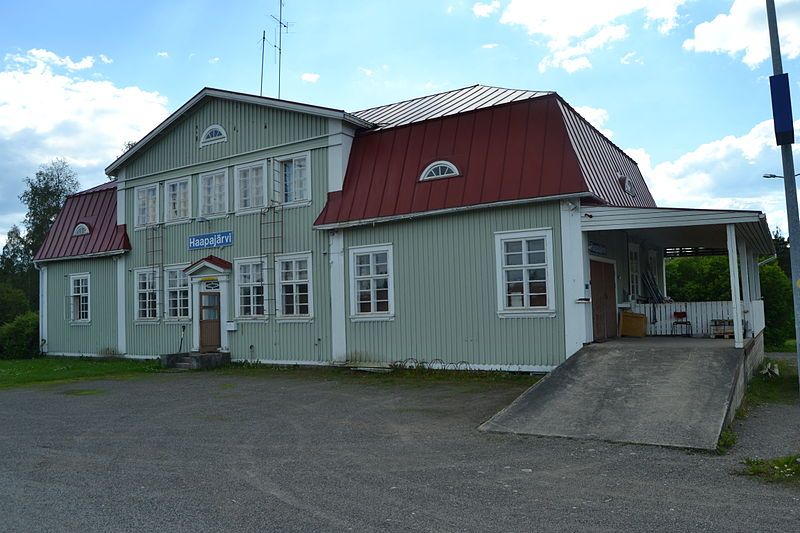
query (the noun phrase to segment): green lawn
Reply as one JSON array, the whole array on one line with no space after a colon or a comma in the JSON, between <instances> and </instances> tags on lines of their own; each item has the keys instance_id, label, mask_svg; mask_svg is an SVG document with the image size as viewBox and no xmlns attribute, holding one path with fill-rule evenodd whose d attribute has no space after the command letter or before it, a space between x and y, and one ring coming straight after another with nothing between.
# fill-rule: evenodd
<instances>
[{"instance_id":1,"label":"green lawn","mask_svg":"<svg viewBox=\"0 0 800 533\"><path fill-rule=\"evenodd\" d=\"M777 352L784 353L792 353L796 352L797 348L796 339L790 339L779 345L769 345L765 346L765 351L768 353L773 353Z\"/></svg>"},{"instance_id":2,"label":"green lawn","mask_svg":"<svg viewBox=\"0 0 800 533\"><path fill-rule=\"evenodd\" d=\"M767 481L800 486L800 454L785 456L766 460L746 459L744 461L745 469L744 473L748 475L759 477Z\"/></svg>"},{"instance_id":3,"label":"green lawn","mask_svg":"<svg viewBox=\"0 0 800 533\"><path fill-rule=\"evenodd\" d=\"M748 386L745 398L746 405L776 404L793 404L799 401L797 369L783 361L777 361L781 376L769 378L764 377L756 370Z\"/></svg>"},{"instance_id":4,"label":"green lawn","mask_svg":"<svg viewBox=\"0 0 800 533\"><path fill-rule=\"evenodd\" d=\"M83 379L109 377L125 377L141 373L158 371L159 365L157 361L144 361L121 359L108 359L65 357L44 357L44 358L9 360L0 360L0 389L39 383L66 381L75 381Z\"/></svg>"}]
</instances>

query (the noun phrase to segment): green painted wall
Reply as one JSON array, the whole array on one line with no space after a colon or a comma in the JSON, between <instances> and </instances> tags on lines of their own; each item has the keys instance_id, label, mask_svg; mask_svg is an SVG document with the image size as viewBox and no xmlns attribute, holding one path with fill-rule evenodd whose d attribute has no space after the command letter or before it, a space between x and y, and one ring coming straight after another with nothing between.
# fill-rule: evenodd
<instances>
[{"instance_id":1,"label":"green painted wall","mask_svg":"<svg viewBox=\"0 0 800 533\"><path fill-rule=\"evenodd\" d=\"M411 357L425 361L440 359L448 363L463 361L473 364L500 365L557 365L564 360L564 331L559 203L554 203L481 210L347 230L344 234L345 253L350 246L393 243L395 286L395 319L390 321L359 322L348 319L346 323L348 360L389 363ZM552 227L556 297L556 316L551 318L499 318L497 314L495 232ZM346 270L349 281L349 257L345 257ZM350 283L347 287L348 316Z\"/></svg>"},{"instance_id":2,"label":"green painted wall","mask_svg":"<svg viewBox=\"0 0 800 533\"><path fill-rule=\"evenodd\" d=\"M49 353L92 354L114 354L117 346L117 318L116 299L110 296L116 293L116 262L114 258L102 258L53 262L46 263L47 271L47 344ZM91 320L89 324L73 325L69 323L70 311L68 298L70 293L69 274L90 273L90 314Z\"/></svg>"},{"instance_id":3,"label":"green painted wall","mask_svg":"<svg viewBox=\"0 0 800 533\"><path fill-rule=\"evenodd\" d=\"M236 155L295 142L328 134L328 119L313 115L212 98L172 125L161 138L126 165L126 177L130 178L154 174L169 170L218 160ZM226 130L228 141L199 148L199 138L207 127L215 123L220 125Z\"/></svg>"}]
</instances>

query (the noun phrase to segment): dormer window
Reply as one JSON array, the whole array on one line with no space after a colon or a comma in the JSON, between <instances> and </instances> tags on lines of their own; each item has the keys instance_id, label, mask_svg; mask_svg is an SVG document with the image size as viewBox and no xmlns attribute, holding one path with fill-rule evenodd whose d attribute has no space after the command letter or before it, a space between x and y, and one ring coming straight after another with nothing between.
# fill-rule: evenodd
<instances>
[{"instance_id":1,"label":"dormer window","mask_svg":"<svg viewBox=\"0 0 800 533\"><path fill-rule=\"evenodd\" d=\"M430 180L444 178L456 177L460 175L460 172L454 164L448 161L435 161L426 167L423 171L420 177L420 181Z\"/></svg>"},{"instance_id":2,"label":"dormer window","mask_svg":"<svg viewBox=\"0 0 800 533\"><path fill-rule=\"evenodd\" d=\"M72 233L72 236L77 236L88 235L90 232L89 227L84 223L80 223L75 226L75 227Z\"/></svg>"},{"instance_id":3,"label":"dormer window","mask_svg":"<svg viewBox=\"0 0 800 533\"><path fill-rule=\"evenodd\" d=\"M219 124L214 124L205 129L200 139L200 147L208 146L209 145L227 141L227 135L224 129Z\"/></svg>"},{"instance_id":4,"label":"dormer window","mask_svg":"<svg viewBox=\"0 0 800 533\"><path fill-rule=\"evenodd\" d=\"M636 192L633 183L632 179L628 176L618 173L619 178L621 187L625 193L632 197L636 197Z\"/></svg>"}]
</instances>

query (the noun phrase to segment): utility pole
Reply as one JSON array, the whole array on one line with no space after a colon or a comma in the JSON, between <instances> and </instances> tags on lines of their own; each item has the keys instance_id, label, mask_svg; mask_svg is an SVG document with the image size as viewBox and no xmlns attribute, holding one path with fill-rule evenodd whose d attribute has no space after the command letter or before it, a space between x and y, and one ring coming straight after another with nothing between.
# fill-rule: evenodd
<instances>
[{"instance_id":1,"label":"utility pole","mask_svg":"<svg viewBox=\"0 0 800 533\"><path fill-rule=\"evenodd\" d=\"M770 84L776 140L781 147L781 151L788 223L790 256L795 320L795 339L800 342L800 219L798 207L795 172L792 150L794 139L794 132L788 75L783 72L774 0L766 0L767 17L774 75L770 77ZM800 344L798 344L796 356L799 370L800 370ZM798 385L800 388L800 371L798 377Z\"/></svg>"}]
</instances>

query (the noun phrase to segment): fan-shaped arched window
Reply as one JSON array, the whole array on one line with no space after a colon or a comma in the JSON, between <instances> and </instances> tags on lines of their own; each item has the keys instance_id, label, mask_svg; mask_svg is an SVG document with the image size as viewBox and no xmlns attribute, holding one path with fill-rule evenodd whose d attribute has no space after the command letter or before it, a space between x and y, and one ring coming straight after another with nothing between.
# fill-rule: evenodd
<instances>
[{"instance_id":1,"label":"fan-shaped arched window","mask_svg":"<svg viewBox=\"0 0 800 533\"><path fill-rule=\"evenodd\" d=\"M75 226L75 227L72 233L73 236L77 236L88 235L90 232L89 227L84 223L80 223Z\"/></svg>"},{"instance_id":2,"label":"fan-shaped arched window","mask_svg":"<svg viewBox=\"0 0 800 533\"><path fill-rule=\"evenodd\" d=\"M223 127L217 124L213 124L205 130L200 138L200 147L227 141L227 135Z\"/></svg>"},{"instance_id":3,"label":"fan-shaped arched window","mask_svg":"<svg viewBox=\"0 0 800 533\"><path fill-rule=\"evenodd\" d=\"M444 178L455 177L460 175L460 172L454 164L448 161L435 161L426 167L420 176L420 181Z\"/></svg>"}]
</instances>

